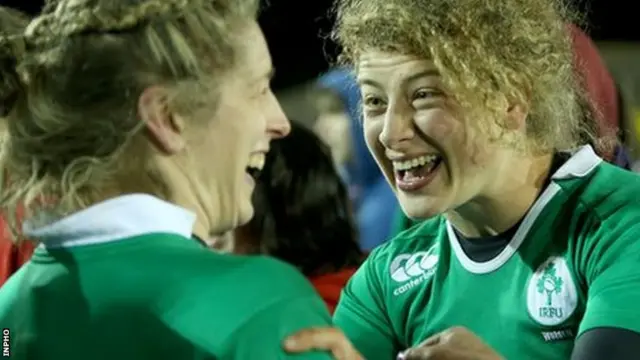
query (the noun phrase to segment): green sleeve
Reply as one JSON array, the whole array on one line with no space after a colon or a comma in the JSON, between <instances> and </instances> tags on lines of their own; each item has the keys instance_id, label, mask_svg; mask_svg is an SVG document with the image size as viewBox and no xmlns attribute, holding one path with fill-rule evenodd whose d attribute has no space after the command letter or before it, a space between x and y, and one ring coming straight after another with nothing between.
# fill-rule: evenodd
<instances>
[{"instance_id":1,"label":"green sleeve","mask_svg":"<svg viewBox=\"0 0 640 360\"><path fill-rule=\"evenodd\" d=\"M580 248L582 252L580 256L585 279L588 287L586 310L579 329L579 335L591 329L602 327L615 327L640 332L640 216L633 219L611 219L603 223L593 221L591 234Z\"/></svg>"},{"instance_id":2,"label":"green sleeve","mask_svg":"<svg viewBox=\"0 0 640 360\"><path fill-rule=\"evenodd\" d=\"M322 352L310 352L302 354L287 354L282 347L283 341L289 336L300 330L312 327L325 326L332 326L331 320L324 303L318 298L314 297L285 300L272 305L264 309L252 317L234 333L222 355L220 360L262 360L271 359L275 360L286 359L331 360L332 356L328 353Z\"/></svg>"},{"instance_id":3,"label":"green sleeve","mask_svg":"<svg viewBox=\"0 0 640 360\"><path fill-rule=\"evenodd\" d=\"M386 312L382 289L375 266L375 251L354 275L344 289L334 315L334 322L346 335L365 359L394 359L399 349Z\"/></svg>"}]
</instances>

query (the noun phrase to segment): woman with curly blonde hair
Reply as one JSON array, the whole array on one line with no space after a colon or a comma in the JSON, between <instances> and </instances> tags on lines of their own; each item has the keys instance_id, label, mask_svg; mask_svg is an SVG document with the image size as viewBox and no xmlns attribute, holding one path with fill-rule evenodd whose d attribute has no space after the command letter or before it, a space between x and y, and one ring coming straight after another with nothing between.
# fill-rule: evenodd
<instances>
[{"instance_id":1,"label":"woman with curly blonde hair","mask_svg":"<svg viewBox=\"0 0 640 360\"><path fill-rule=\"evenodd\" d=\"M335 324L367 359L392 359L400 350L406 359L633 359L640 351L640 320L636 306L640 300L640 177L601 160L589 144L601 144L590 124L589 102L573 72L571 42L566 26L572 19L570 10L559 0L338 0L335 36L344 49L343 59L355 66L363 101L363 127L368 146L408 216L425 220L375 250L346 286L334 315ZM337 330L315 330L298 334L295 348L347 344Z\"/></svg>"},{"instance_id":2,"label":"woman with curly blonde hair","mask_svg":"<svg viewBox=\"0 0 640 360\"><path fill-rule=\"evenodd\" d=\"M331 324L326 307L310 285L296 270L274 260L217 254L207 250L198 239L222 233L248 221L254 213L250 198L271 140L288 135L290 125L269 88L272 65L265 41L256 22L258 0L53 0L28 26L25 33L0 35L1 77L0 100L5 110L7 130L0 147L0 171L9 176L0 182L0 203L18 240L25 237L41 243L30 260L0 290L0 322L3 328L3 353L17 359L138 359L288 359L280 343L286 335L305 327ZM23 226L12 216L23 205L27 214ZM310 353L304 358L327 359L328 354Z\"/></svg>"}]
</instances>

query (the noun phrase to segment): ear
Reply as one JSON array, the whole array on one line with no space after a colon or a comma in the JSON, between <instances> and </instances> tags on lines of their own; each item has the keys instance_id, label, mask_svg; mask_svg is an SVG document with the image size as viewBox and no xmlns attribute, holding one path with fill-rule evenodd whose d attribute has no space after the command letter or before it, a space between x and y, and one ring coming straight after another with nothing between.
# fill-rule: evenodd
<instances>
[{"instance_id":1,"label":"ear","mask_svg":"<svg viewBox=\"0 0 640 360\"><path fill-rule=\"evenodd\" d=\"M138 112L142 120L146 125L150 137L155 145L163 152L170 155L180 152L185 148L186 144L184 136L184 120L177 115L171 112L169 105L169 93L166 88L158 86L152 86L144 90L140 96L138 103Z\"/></svg>"},{"instance_id":2,"label":"ear","mask_svg":"<svg viewBox=\"0 0 640 360\"><path fill-rule=\"evenodd\" d=\"M511 105L508 110L507 115L507 125L508 129L513 130L519 130L523 129L526 125L526 120L528 113L523 105Z\"/></svg>"},{"instance_id":3,"label":"ear","mask_svg":"<svg viewBox=\"0 0 640 360\"><path fill-rule=\"evenodd\" d=\"M528 114L528 110L525 105L521 104L508 103L506 107L506 113L505 126L507 130L517 131L525 129L526 124L526 119Z\"/></svg>"}]
</instances>

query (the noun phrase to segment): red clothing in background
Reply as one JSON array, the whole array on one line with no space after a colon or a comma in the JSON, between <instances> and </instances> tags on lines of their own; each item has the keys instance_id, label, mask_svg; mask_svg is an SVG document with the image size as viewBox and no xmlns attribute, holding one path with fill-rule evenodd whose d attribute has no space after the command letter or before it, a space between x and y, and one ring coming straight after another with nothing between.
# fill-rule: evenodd
<instances>
[{"instance_id":1,"label":"red clothing in background","mask_svg":"<svg viewBox=\"0 0 640 360\"><path fill-rule=\"evenodd\" d=\"M331 314L333 314L338 302L342 290L348 281L358 268L348 268L337 272L311 277L309 279L327 305Z\"/></svg>"},{"instance_id":2,"label":"red clothing in background","mask_svg":"<svg viewBox=\"0 0 640 360\"><path fill-rule=\"evenodd\" d=\"M614 80L609 71L596 46L588 35L575 25L570 25L569 28L572 39L574 62L576 69L593 107L598 125L599 136L617 135L620 125L617 91ZM608 161L614 160L614 149L596 149L602 152L598 154Z\"/></svg>"},{"instance_id":3,"label":"red clothing in background","mask_svg":"<svg viewBox=\"0 0 640 360\"><path fill-rule=\"evenodd\" d=\"M2 236L0 236L0 286L2 286L8 279L14 273L25 263L29 260L35 248L35 243L28 241L24 241L17 245L13 244L10 239L6 234L4 227L4 221L0 219L0 227L2 232Z\"/></svg>"},{"instance_id":4,"label":"red clothing in background","mask_svg":"<svg viewBox=\"0 0 640 360\"><path fill-rule=\"evenodd\" d=\"M7 225L4 219L0 216L0 286L2 286L8 279L14 273L25 263L29 260L35 248L36 244L30 241L23 241L18 245L14 244L11 239ZM19 211L18 216L21 217L22 215Z\"/></svg>"}]
</instances>

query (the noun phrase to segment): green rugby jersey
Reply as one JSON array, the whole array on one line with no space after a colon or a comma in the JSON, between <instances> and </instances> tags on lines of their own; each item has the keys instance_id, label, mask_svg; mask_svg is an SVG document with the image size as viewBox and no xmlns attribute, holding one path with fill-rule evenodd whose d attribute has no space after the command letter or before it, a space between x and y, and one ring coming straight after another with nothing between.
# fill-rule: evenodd
<instances>
[{"instance_id":1,"label":"green rugby jersey","mask_svg":"<svg viewBox=\"0 0 640 360\"><path fill-rule=\"evenodd\" d=\"M475 262L465 254L450 223L441 215L402 233L373 252L346 287L334 316L334 321L347 335L368 360L391 359L400 351L418 344L430 336L453 326L465 326L479 336L507 359L569 359L576 338L588 330L600 327L615 327L640 332L640 177L601 161L590 147L583 147L552 175L550 183L525 216L508 245L497 256L486 262Z\"/></svg>"},{"instance_id":2,"label":"green rugby jersey","mask_svg":"<svg viewBox=\"0 0 640 360\"><path fill-rule=\"evenodd\" d=\"M185 210L146 195L128 195L101 203L42 228L28 230L28 235L48 245L37 248L31 260L0 289L0 327L10 329L10 353L15 359L62 360L221 359L331 359L327 353L314 353L294 356L283 353L282 342L285 337L303 328L332 325L325 305L304 277L291 267L272 259L215 254L190 238L195 216Z\"/></svg>"}]
</instances>

